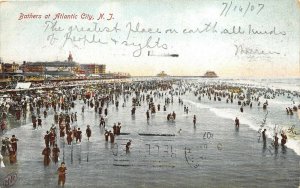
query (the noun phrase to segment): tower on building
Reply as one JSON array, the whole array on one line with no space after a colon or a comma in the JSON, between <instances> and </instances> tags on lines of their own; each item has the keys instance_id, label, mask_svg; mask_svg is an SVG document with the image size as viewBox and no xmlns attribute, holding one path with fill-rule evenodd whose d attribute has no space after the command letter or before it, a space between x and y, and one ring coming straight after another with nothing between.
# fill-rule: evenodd
<instances>
[{"instance_id":1,"label":"tower on building","mask_svg":"<svg viewBox=\"0 0 300 188\"><path fill-rule=\"evenodd\" d=\"M69 62L73 62L73 58L71 52L69 52L68 61Z\"/></svg>"}]
</instances>

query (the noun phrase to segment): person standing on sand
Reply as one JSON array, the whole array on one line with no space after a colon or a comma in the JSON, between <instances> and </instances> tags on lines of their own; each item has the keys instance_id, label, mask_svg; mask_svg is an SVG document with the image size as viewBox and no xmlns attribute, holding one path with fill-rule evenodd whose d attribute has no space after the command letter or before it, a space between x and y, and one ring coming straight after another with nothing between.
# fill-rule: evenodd
<instances>
[{"instance_id":1,"label":"person standing on sand","mask_svg":"<svg viewBox=\"0 0 300 188\"><path fill-rule=\"evenodd\" d=\"M70 145L71 145L72 140L73 142L73 136L72 138L73 133L70 129L67 133L67 144Z\"/></svg>"},{"instance_id":2,"label":"person standing on sand","mask_svg":"<svg viewBox=\"0 0 300 188\"><path fill-rule=\"evenodd\" d=\"M238 118L236 116L235 123L236 128L239 128L240 123Z\"/></svg>"},{"instance_id":3,"label":"person standing on sand","mask_svg":"<svg viewBox=\"0 0 300 188\"><path fill-rule=\"evenodd\" d=\"M150 115L148 109L146 113L147 121L150 119Z\"/></svg>"},{"instance_id":4,"label":"person standing on sand","mask_svg":"<svg viewBox=\"0 0 300 188\"><path fill-rule=\"evenodd\" d=\"M16 155L16 151L11 147L8 148L9 154L10 164L12 164L16 163L17 160Z\"/></svg>"},{"instance_id":5,"label":"person standing on sand","mask_svg":"<svg viewBox=\"0 0 300 188\"><path fill-rule=\"evenodd\" d=\"M278 143L279 137L278 139L277 133L275 133L274 140L274 145L276 149L279 145Z\"/></svg>"},{"instance_id":6,"label":"person standing on sand","mask_svg":"<svg viewBox=\"0 0 300 188\"><path fill-rule=\"evenodd\" d=\"M106 129L105 131L105 135L104 133L105 137L105 141L108 141L108 136L109 138L110 134Z\"/></svg>"},{"instance_id":7,"label":"person standing on sand","mask_svg":"<svg viewBox=\"0 0 300 188\"><path fill-rule=\"evenodd\" d=\"M196 115L194 115L193 120L193 124L195 127L196 121Z\"/></svg>"},{"instance_id":8,"label":"person standing on sand","mask_svg":"<svg viewBox=\"0 0 300 188\"><path fill-rule=\"evenodd\" d=\"M49 166L50 162L50 160L51 150L49 146L46 146L46 149L45 147L42 153L43 156L44 154L44 166Z\"/></svg>"},{"instance_id":9,"label":"person standing on sand","mask_svg":"<svg viewBox=\"0 0 300 188\"><path fill-rule=\"evenodd\" d=\"M75 112L74 117L74 121L77 122L77 112Z\"/></svg>"},{"instance_id":10,"label":"person standing on sand","mask_svg":"<svg viewBox=\"0 0 300 188\"><path fill-rule=\"evenodd\" d=\"M287 138L286 134L283 132L281 134L282 139L281 140L281 145L284 146L286 144Z\"/></svg>"},{"instance_id":11,"label":"person standing on sand","mask_svg":"<svg viewBox=\"0 0 300 188\"><path fill-rule=\"evenodd\" d=\"M173 115L173 120L177 119L176 118L176 114L173 110L172 117Z\"/></svg>"},{"instance_id":12,"label":"person standing on sand","mask_svg":"<svg viewBox=\"0 0 300 188\"><path fill-rule=\"evenodd\" d=\"M32 120L33 128L36 129L36 124L37 120L35 115L32 115Z\"/></svg>"},{"instance_id":13,"label":"person standing on sand","mask_svg":"<svg viewBox=\"0 0 300 188\"><path fill-rule=\"evenodd\" d=\"M266 142L266 130L265 128L263 132L262 130L262 134L263 142Z\"/></svg>"},{"instance_id":14,"label":"person standing on sand","mask_svg":"<svg viewBox=\"0 0 300 188\"><path fill-rule=\"evenodd\" d=\"M75 135L76 139L76 143L78 143L78 140L80 144L82 136L82 132L79 127L76 133L76 137Z\"/></svg>"},{"instance_id":15,"label":"person standing on sand","mask_svg":"<svg viewBox=\"0 0 300 188\"><path fill-rule=\"evenodd\" d=\"M111 143L114 143L114 139L115 139L114 133L110 132L109 134Z\"/></svg>"},{"instance_id":16,"label":"person standing on sand","mask_svg":"<svg viewBox=\"0 0 300 188\"><path fill-rule=\"evenodd\" d=\"M12 135L12 137L10 141L12 149L16 152L17 152L17 143L18 139L14 136L16 135Z\"/></svg>"},{"instance_id":17,"label":"person standing on sand","mask_svg":"<svg viewBox=\"0 0 300 188\"><path fill-rule=\"evenodd\" d=\"M105 108L104 112L105 118L108 114L108 110L109 109Z\"/></svg>"},{"instance_id":18,"label":"person standing on sand","mask_svg":"<svg viewBox=\"0 0 300 188\"><path fill-rule=\"evenodd\" d=\"M42 120L40 116L38 118L38 127L42 127Z\"/></svg>"},{"instance_id":19,"label":"person standing on sand","mask_svg":"<svg viewBox=\"0 0 300 188\"><path fill-rule=\"evenodd\" d=\"M90 136L91 138L91 133L92 133L89 125L87 125L86 134L88 138L88 142L89 140Z\"/></svg>"},{"instance_id":20,"label":"person standing on sand","mask_svg":"<svg viewBox=\"0 0 300 188\"><path fill-rule=\"evenodd\" d=\"M57 171L58 173L58 184L60 187L62 183L62 186L64 186L66 178L66 173L67 167L66 169L65 164L66 163L62 162L60 167L59 167Z\"/></svg>"},{"instance_id":21,"label":"person standing on sand","mask_svg":"<svg viewBox=\"0 0 300 188\"><path fill-rule=\"evenodd\" d=\"M54 161L55 165L58 161L58 157L59 157L60 150L57 145L56 143L52 150L53 163Z\"/></svg>"},{"instance_id":22,"label":"person standing on sand","mask_svg":"<svg viewBox=\"0 0 300 188\"><path fill-rule=\"evenodd\" d=\"M49 134L50 146L52 146L53 147L55 143L56 136L54 130L52 129Z\"/></svg>"},{"instance_id":23,"label":"person standing on sand","mask_svg":"<svg viewBox=\"0 0 300 188\"><path fill-rule=\"evenodd\" d=\"M113 133L116 134L117 134L117 128L116 123L114 123L113 128Z\"/></svg>"},{"instance_id":24,"label":"person standing on sand","mask_svg":"<svg viewBox=\"0 0 300 188\"><path fill-rule=\"evenodd\" d=\"M46 147L49 146L50 140L49 131L47 131L44 137Z\"/></svg>"},{"instance_id":25,"label":"person standing on sand","mask_svg":"<svg viewBox=\"0 0 300 188\"><path fill-rule=\"evenodd\" d=\"M126 153L129 153L130 151L131 141L130 139L128 143L127 141L126 148Z\"/></svg>"},{"instance_id":26,"label":"person standing on sand","mask_svg":"<svg viewBox=\"0 0 300 188\"><path fill-rule=\"evenodd\" d=\"M100 121L100 128L101 126L105 127L105 121L103 117L104 116L101 116Z\"/></svg>"}]
</instances>

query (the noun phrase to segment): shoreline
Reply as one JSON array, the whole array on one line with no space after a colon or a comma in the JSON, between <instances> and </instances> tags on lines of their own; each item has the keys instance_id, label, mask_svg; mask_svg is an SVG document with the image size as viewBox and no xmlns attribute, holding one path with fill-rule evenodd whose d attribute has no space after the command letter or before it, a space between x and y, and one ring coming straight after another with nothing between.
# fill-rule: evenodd
<instances>
[{"instance_id":1,"label":"shoreline","mask_svg":"<svg viewBox=\"0 0 300 188\"><path fill-rule=\"evenodd\" d=\"M123 139L133 138L134 142L140 140L141 144L135 142L131 157L136 159L127 164L128 157L120 155L110 158L110 146L103 146L104 137L97 133L99 128L97 124L92 125L92 131L96 133L89 144L95 149L99 150L95 154L91 149L89 162L86 161L87 141L83 141L81 145L74 145L74 156L78 156L80 146L82 161L80 165L78 158L74 159L73 165L70 164L70 147L66 146L65 150L66 160L70 172L68 176L67 186L72 182L77 182L78 186L90 185L89 186L111 183L109 187L118 187L122 185L126 187L135 187L144 184L148 187L154 187L151 178L148 180L149 172L156 173L162 178L169 180L167 181L157 181L154 186L175 187L197 187L196 184L207 187L218 187L222 184L226 187L251 187L261 185L269 187L279 187L278 184L282 187L291 187L291 185L297 185L297 176L288 175L290 176L283 175L285 178L291 180L284 183L276 181L276 177L271 178L275 181L264 181L270 177L267 175L275 170L282 171L281 167L285 164L293 165L292 160L296 159L300 159L292 149L287 149L286 154L282 154L280 148L277 154L267 151L263 155L257 148L262 148L263 144L257 142L255 132L245 124L241 124L240 130L237 133L234 126L229 119L224 119L209 111L201 108L192 110L206 119L200 120L195 133L191 124L187 125L187 117L183 116L175 122L175 125L165 125L161 124L160 115L166 114L162 111L151 118L151 126L147 125L137 125L137 127L143 126L148 126L148 131L152 132L157 129L164 127L171 130L176 134L173 140L167 141L158 141L156 137L149 137L135 136L130 118L125 118L122 123L124 123L124 132L129 132L131 135L122 135L117 138L117 143L122 144ZM40 141L29 144L30 149L25 153L18 157L19 163L19 168L24 169L18 173L20 180L14 187L31 187L39 183L49 186L54 186L56 181L49 181L52 179L47 179L47 174L55 169L51 168L45 171L45 177L35 178L31 182L26 180L29 174L24 170L30 168L30 165L25 164L25 160L31 163L34 171L40 172L45 170L42 164L42 158L39 156L32 156L28 158L27 153L35 153L34 147L43 148L42 134L50 124L44 125L41 130L32 131L30 123L9 131L6 134L17 134L20 129L30 131L34 136L40 135ZM155 150L151 156L145 157L138 152L146 152L143 145L149 143L149 138L153 145L175 144L176 154L176 158L166 158L169 162L160 161L161 165L151 161L157 159ZM252 176L254 169L249 172L251 166L255 165L260 160L263 165L264 161L271 164L265 165L264 172L259 178ZM186 147L190 148L195 160L190 165L185 162L184 151ZM203 133L211 130L214 134L214 140L212 144L203 140ZM101 179L97 176L89 178L90 183L84 181L78 182L78 178L81 176L85 177L87 172L92 175L102 172ZM127 178L132 179L131 174L136 172L143 173L147 173L143 176L139 175L139 181L131 182L126 181ZM21 140L20 145L20 152L24 152L25 147L28 143ZM283 157L285 157L283 164L276 167L274 165ZM120 172L120 176L114 177L109 177L115 170ZM84 119L79 118L77 125L83 127ZM200 147L207 142L209 148L205 151ZM222 143L222 150L217 150L217 143ZM145 117L137 116L135 120L139 122ZM119 118L120 114L108 122L113 122ZM95 165L101 167L102 170L91 168ZM184 129L181 134L176 133L179 128ZM93 112L91 108L88 112L93 118ZM239 169L239 176L235 175L236 169ZM271 143L271 139L267 138L267 143ZM189 145L196 141L198 145ZM121 111L123 113L128 110L125 109ZM114 107L110 107L113 113ZM109 168L113 163L113 169ZM189 137L190 133L195 136ZM287 172L291 173L292 168ZM99 155L99 151L104 154ZM181 174L186 173L188 176ZM164 173L168 170L168 174Z\"/></svg>"},{"instance_id":2,"label":"shoreline","mask_svg":"<svg viewBox=\"0 0 300 188\"><path fill-rule=\"evenodd\" d=\"M109 187L139 187L143 186L148 187L206 187L255 187L259 186L268 187L299 187L299 165L300 157L290 148L283 149L279 147L277 151L269 148L272 140L268 137L266 147L257 140L257 132L242 121L239 130L235 129L233 119L218 116L205 101L198 103L192 91L182 95L174 96L174 103L168 103L166 111L161 110L150 116L149 122L146 121L145 113L148 108L148 104L145 100L137 107L135 116L131 116L131 100L134 95L128 95L127 104L121 108L109 103L105 129L111 129L114 122L122 122L122 133L131 133L117 136L114 144L104 141L104 128L99 127L99 115L81 99L75 100L75 107L67 113L78 112L78 120L71 125L79 127L84 131L88 123L92 127L92 136L89 142L84 134L81 144L74 143L70 146L66 145L65 139L57 138L58 145L61 150L60 158L66 162L68 172L66 186L76 187L102 185ZM46 118L42 118L43 122L42 128L36 130L32 128L30 116L25 121L20 121L21 125L6 132L4 136L17 135L20 139L18 147L18 161L16 165L6 165L8 169L17 173L20 180L16 182L15 187L33 187L39 184L50 186L56 186L56 171L57 165L51 163L49 167L44 167L41 152L44 146L43 135L52 126L54 110L50 109ZM166 115L174 110L177 114L175 122L167 122ZM155 104L163 104L168 95L154 97ZM128 139L132 139L132 147L128 155L125 151L125 146ZM190 110L189 114L183 113L183 105L188 106ZM193 128L192 118L195 113L197 117L197 123ZM212 102L212 108L217 108L214 104L224 104L224 99L222 103ZM183 101L185 105L178 104L179 96ZM80 112L82 105L86 107L84 113ZM238 105L232 104L235 108L238 112ZM139 135L139 133L147 134L147 136ZM164 136L156 136L152 134L159 134ZM158 178L154 184L152 180ZM64 111L59 109L59 113ZM29 176L28 171L32 172Z\"/></svg>"}]
</instances>

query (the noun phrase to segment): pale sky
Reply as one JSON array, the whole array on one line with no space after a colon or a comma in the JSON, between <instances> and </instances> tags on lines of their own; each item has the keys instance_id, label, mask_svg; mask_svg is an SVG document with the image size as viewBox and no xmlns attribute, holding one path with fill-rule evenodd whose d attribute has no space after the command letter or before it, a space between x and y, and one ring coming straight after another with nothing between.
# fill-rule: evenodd
<instances>
[{"instance_id":1,"label":"pale sky","mask_svg":"<svg viewBox=\"0 0 300 188\"><path fill-rule=\"evenodd\" d=\"M219 76L228 77L300 77L300 46L300 4L298 0L280 0L250 1L236 0L230 1L221 0L217 1L210 0L184 1L175 0L171 1L160 0L144 1L140 0L124 1L96 1L32 2L5 2L0 4L0 19L1 23L0 32L0 56L4 62L43 61L65 60L71 50L75 62L86 63L107 64L107 71L118 72L127 72L135 76L148 76L155 75L163 70L169 75L202 75L208 70L214 70ZM73 30L69 36L74 40L81 38L81 42L72 43L70 39L65 40L71 28L93 28L95 24L101 28L107 27L111 29L118 23L119 32L80 32ZM129 22L135 30L137 23L141 24L139 30L151 28L154 32L158 28L161 33L131 33L128 40ZM207 23L216 24L215 33L211 31L191 34L183 34L183 29L204 30ZM70 15L75 14L78 18L73 20L63 19L58 19L55 31L50 28L50 23L55 23L54 16L59 13ZM149 45L154 49L143 49L140 56L136 51L134 58L133 53L139 47L135 46L125 46L124 41L128 44L138 44L145 45L149 37L153 38ZM221 34L226 29L232 32L234 25L237 31L240 26L242 34ZM27 18L19 20L21 14L41 15L40 19ZM249 25L257 31L272 33L261 35L249 34ZM82 42L85 35L87 40L92 41L94 35L94 41L101 39L105 44ZM104 13L106 19L110 18L112 12L114 20L97 20L100 13ZM80 19L83 13L94 16L93 20ZM180 57L171 57L157 56L164 54L178 54ZM164 33L168 29L176 29L177 33ZM274 53L270 55L256 54L262 51ZM56 39L54 43L50 44L52 33ZM242 47L245 53L238 51L238 46ZM159 48L154 47L159 37ZM155 56L148 56L150 50ZM49 19L44 17L50 13ZM63 31L57 31L59 26ZM249 49L255 54L249 54ZM161 48L164 43L166 49ZM48 20L48 30L46 28ZM274 35L274 26L276 35Z\"/></svg>"}]
</instances>

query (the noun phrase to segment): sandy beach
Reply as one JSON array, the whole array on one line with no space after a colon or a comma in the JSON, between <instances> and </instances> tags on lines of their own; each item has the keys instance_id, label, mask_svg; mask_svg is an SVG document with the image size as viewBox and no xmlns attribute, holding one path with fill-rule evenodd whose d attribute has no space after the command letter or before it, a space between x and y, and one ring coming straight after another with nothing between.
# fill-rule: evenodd
<instances>
[{"instance_id":1,"label":"sandy beach","mask_svg":"<svg viewBox=\"0 0 300 188\"><path fill-rule=\"evenodd\" d=\"M163 112L162 108L154 114L151 114L147 123L145 111L149 108L146 100L141 102L141 106L137 106L135 115L129 114L132 108L131 104L132 94L127 101L125 107L109 104L105 128L99 128L99 115L93 108L89 107L81 100L75 100L75 107L70 112L77 112L78 120L71 125L79 127L83 130L83 138L81 144L72 143L71 147L67 145L65 139L58 137L57 144L61 151L59 158L66 163L67 169L66 187L199 187L298 187L300 174L299 163L300 156L291 149L279 147L276 151L272 146L272 139L268 138L265 145L259 140L257 131L241 121L240 129L236 129L233 120L219 116L204 105L206 100L199 101L191 92L187 92L183 95L175 95L172 103L166 105L167 110ZM44 186L55 187L57 183L56 171L59 165L52 162L49 167L44 167L42 152L44 145L44 134L52 126L54 110L50 109L46 118L42 118L43 124L41 129L33 130L30 116L15 123L14 127L6 132L3 136L17 135L19 139L17 161L16 165L8 165L1 169L1 178L11 173L16 173L18 178L13 187L39 187ZM104 136L104 129L112 130L112 124L121 121L121 135L116 136L115 143L106 142ZM162 92L167 94L162 97L154 97L154 102L163 106L166 98L170 97L167 92ZM92 135L88 143L85 131L87 125L91 125ZM173 122L166 119L168 113L175 111L177 119ZM128 140L132 140L130 153L126 153L125 146ZM236 103L228 104L224 102L218 102L224 106L229 105L238 107ZM189 114L183 112L184 104L189 108ZM193 114L197 115L197 123L193 126ZM84 113L80 112L82 105L86 107ZM183 100L183 104L178 103L179 98Z\"/></svg>"}]
</instances>

